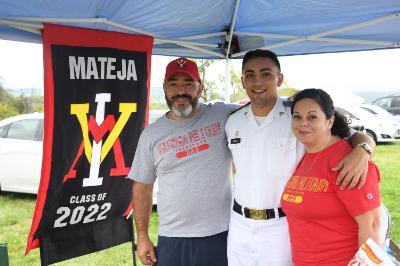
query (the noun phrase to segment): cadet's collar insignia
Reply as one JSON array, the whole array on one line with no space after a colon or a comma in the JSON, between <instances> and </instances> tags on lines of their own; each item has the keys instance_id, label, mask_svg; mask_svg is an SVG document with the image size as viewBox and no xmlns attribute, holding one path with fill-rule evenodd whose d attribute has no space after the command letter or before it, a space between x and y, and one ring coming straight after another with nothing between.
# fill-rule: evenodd
<instances>
[{"instance_id":1,"label":"cadet's collar insignia","mask_svg":"<svg viewBox=\"0 0 400 266\"><path fill-rule=\"evenodd\" d=\"M182 58L176 61L180 68L183 68L187 61L188 60L186 60Z\"/></svg>"},{"instance_id":2,"label":"cadet's collar insignia","mask_svg":"<svg viewBox=\"0 0 400 266\"><path fill-rule=\"evenodd\" d=\"M286 107L291 107L293 103L294 102L290 99L285 100L283 101L283 105Z\"/></svg>"},{"instance_id":3,"label":"cadet's collar insignia","mask_svg":"<svg viewBox=\"0 0 400 266\"><path fill-rule=\"evenodd\" d=\"M239 135L239 130L236 130L235 135L235 137L238 137Z\"/></svg>"},{"instance_id":4,"label":"cadet's collar insignia","mask_svg":"<svg viewBox=\"0 0 400 266\"><path fill-rule=\"evenodd\" d=\"M246 116L248 114L247 110L244 114Z\"/></svg>"}]
</instances>

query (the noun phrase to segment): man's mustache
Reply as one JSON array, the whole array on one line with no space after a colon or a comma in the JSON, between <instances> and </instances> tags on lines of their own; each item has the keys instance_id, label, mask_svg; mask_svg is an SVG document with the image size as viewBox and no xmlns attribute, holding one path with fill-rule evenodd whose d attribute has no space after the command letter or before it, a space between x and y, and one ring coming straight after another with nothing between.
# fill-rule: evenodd
<instances>
[{"instance_id":1,"label":"man's mustache","mask_svg":"<svg viewBox=\"0 0 400 266\"><path fill-rule=\"evenodd\" d=\"M186 98L190 100L191 101L193 99L190 95L184 94L180 95L177 95L172 97L172 100L175 100L181 98Z\"/></svg>"}]
</instances>

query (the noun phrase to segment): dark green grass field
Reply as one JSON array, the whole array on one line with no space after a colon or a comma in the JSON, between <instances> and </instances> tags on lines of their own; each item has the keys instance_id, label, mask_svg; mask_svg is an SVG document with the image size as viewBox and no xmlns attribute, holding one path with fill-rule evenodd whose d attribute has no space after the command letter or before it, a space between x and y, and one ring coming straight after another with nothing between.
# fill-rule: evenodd
<instances>
[{"instance_id":1,"label":"dark green grass field","mask_svg":"<svg viewBox=\"0 0 400 266\"><path fill-rule=\"evenodd\" d=\"M33 251L28 255L24 257L27 236L29 231L35 203L35 196L15 193L10 193L0 192L0 243L7 243L9 256L10 265L40 265L39 253L37 249ZM400 181L400 142L395 144L378 145L376 153L373 161L380 167L382 179L381 182L381 189L383 201L390 213L392 218L392 229L391 238L400 243L400 203L399 205L400 191L399 187ZM132 265L132 257L131 244L124 244L110 249L56 264L57 265L91 265L95 266L104 265ZM152 213L151 228L150 227L151 238L155 241L157 233L158 217L157 213Z\"/></svg>"}]
</instances>

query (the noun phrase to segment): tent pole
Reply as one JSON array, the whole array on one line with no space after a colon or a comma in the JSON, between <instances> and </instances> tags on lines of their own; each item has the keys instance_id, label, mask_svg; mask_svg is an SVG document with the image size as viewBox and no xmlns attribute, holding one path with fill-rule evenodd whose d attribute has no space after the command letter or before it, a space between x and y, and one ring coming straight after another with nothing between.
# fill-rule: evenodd
<instances>
[{"instance_id":1,"label":"tent pole","mask_svg":"<svg viewBox=\"0 0 400 266\"><path fill-rule=\"evenodd\" d=\"M396 43L394 41L392 42L388 41L368 40L347 39L343 38L342 38L320 37L313 40L316 41L323 42L344 43L357 44L374 45L386 47L392 47L390 46L396 47ZM295 39L300 37L301 36L290 35L274 34L266 33L262 33L240 32L235 32L236 35L241 36L246 36L265 37L273 39Z\"/></svg>"},{"instance_id":2,"label":"tent pole","mask_svg":"<svg viewBox=\"0 0 400 266\"><path fill-rule=\"evenodd\" d=\"M228 45L226 55L226 59L228 59L230 55L231 49L232 40L234 33L234 29L236 21L238 9L240 4L240 0L237 0L235 6L234 12L232 16L232 19L230 27L228 34Z\"/></svg>"},{"instance_id":3,"label":"tent pole","mask_svg":"<svg viewBox=\"0 0 400 266\"><path fill-rule=\"evenodd\" d=\"M178 40L187 40L202 39L212 37L225 36L226 32L227 31L221 31L223 32L208 33L210 34L193 35L187 36L176 38Z\"/></svg>"},{"instance_id":4,"label":"tent pole","mask_svg":"<svg viewBox=\"0 0 400 266\"><path fill-rule=\"evenodd\" d=\"M233 33L236 21L238 10L240 4L240 0L236 0L236 1L233 14L232 13L232 18L229 30L228 34L227 32L226 40L228 44L226 49L225 56L225 103L230 103L230 61L229 63L230 57L229 59L231 52L231 46L233 37Z\"/></svg>"},{"instance_id":5,"label":"tent pole","mask_svg":"<svg viewBox=\"0 0 400 266\"><path fill-rule=\"evenodd\" d=\"M212 50L207 49L199 47L193 45L187 44L184 42L175 41L171 41L165 40L165 42L159 42L159 39L154 39L154 43L174 43L174 44L194 50L202 52L206 54L208 54L213 55L222 58L226 57L224 55L224 54L212 51Z\"/></svg>"},{"instance_id":6,"label":"tent pole","mask_svg":"<svg viewBox=\"0 0 400 266\"><path fill-rule=\"evenodd\" d=\"M230 103L230 69L230 63L229 58L226 58L225 61L225 103Z\"/></svg>"},{"instance_id":7,"label":"tent pole","mask_svg":"<svg viewBox=\"0 0 400 266\"><path fill-rule=\"evenodd\" d=\"M135 253L137 246L136 248L135 239L134 228L132 232L133 234L132 245L131 244L132 250L133 266L137 266L136 259L136 251ZM135 227L132 224L133 228Z\"/></svg>"},{"instance_id":8,"label":"tent pole","mask_svg":"<svg viewBox=\"0 0 400 266\"><path fill-rule=\"evenodd\" d=\"M162 39L149 32L117 23L105 18L49 18L27 17L8 17L4 19L0 16L0 25L5 25L39 34L43 26L38 24L26 23L29 22L41 22L39 23L48 22L55 23L59 22L80 23L100 23L121 29L132 32L152 36L155 38L153 43L168 43L175 44L181 46L207 54L222 58L226 57L221 53L215 52L211 50L202 48L200 47L207 47L213 49L218 48L219 45L213 44L190 42L182 40L174 40ZM222 33L213 33L215 34L210 34L210 36L219 35ZM203 36L207 37L206 35Z\"/></svg>"}]
</instances>

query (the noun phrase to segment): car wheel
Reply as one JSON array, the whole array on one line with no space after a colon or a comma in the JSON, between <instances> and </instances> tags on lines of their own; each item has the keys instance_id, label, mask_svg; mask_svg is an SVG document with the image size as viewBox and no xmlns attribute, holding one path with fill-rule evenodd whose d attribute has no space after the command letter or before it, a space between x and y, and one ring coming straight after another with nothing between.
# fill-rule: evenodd
<instances>
[{"instance_id":1,"label":"car wheel","mask_svg":"<svg viewBox=\"0 0 400 266\"><path fill-rule=\"evenodd\" d=\"M377 142L377 138L375 133L370 130L366 130L366 134L372 138L373 139L376 144Z\"/></svg>"}]
</instances>

